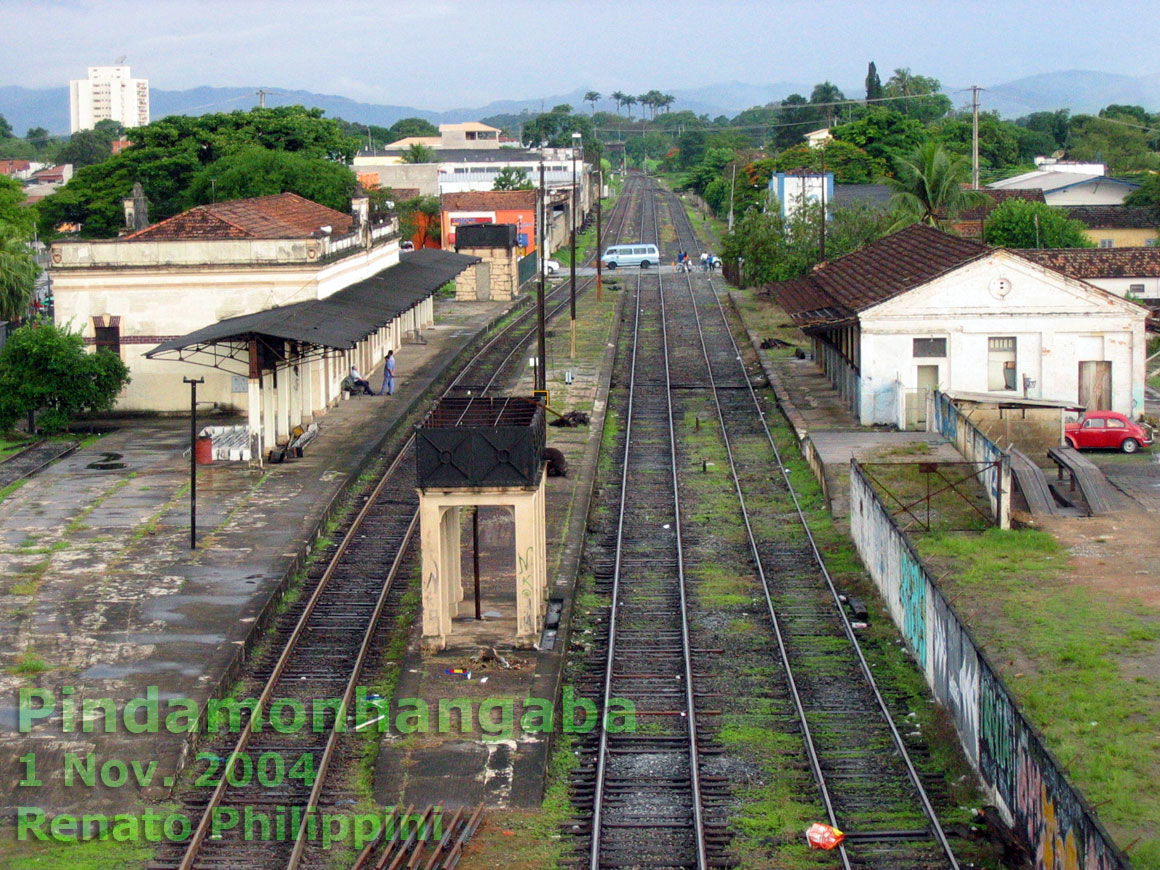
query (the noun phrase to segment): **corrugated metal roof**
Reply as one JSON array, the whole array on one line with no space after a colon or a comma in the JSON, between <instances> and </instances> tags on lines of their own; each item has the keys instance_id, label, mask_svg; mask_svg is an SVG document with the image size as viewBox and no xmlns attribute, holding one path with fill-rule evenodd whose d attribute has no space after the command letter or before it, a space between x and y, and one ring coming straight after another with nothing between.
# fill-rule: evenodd
<instances>
[{"instance_id":1,"label":"corrugated metal roof","mask_svg":"<svg viewBox=\"0 0 1160 870\"><path fill-rule=\"evenodd\" d=\"M182 352L230 342L247 341L252 337L264 337L342 350L352 348L356 343L414 306L468 267L481 261L478 257L431 249L424 249L405 255L398 264L321 300L311 300L226 319L163 343L147 353L147 357L172 358Z\"/></svg>"}]
</instances>

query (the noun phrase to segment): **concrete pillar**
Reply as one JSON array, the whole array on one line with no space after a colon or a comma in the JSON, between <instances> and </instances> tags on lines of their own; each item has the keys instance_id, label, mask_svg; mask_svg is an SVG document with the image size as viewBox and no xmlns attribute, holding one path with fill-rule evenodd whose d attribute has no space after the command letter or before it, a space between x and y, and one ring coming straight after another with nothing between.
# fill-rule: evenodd
<instances>
[{"instance_id":1,"label":"concrete pillar","mask_svg":"<svg viewBox=\"0 0 1160 870\"><path fill-rule=\"evenodd\" d=\"M420 529L423 572L422 579L422 639L425 647L434 650L444 649L451 624L444 594L445 586L442 576L442 519L443 507L436 498L425 498L420 494Z\"/></svg>"},{"instance_id":2,"label":"concrete pillar","mask_svg":"<svg viewBox=\"0 0 1160 870\"><path fill-rule=\"evenodd\" d=\"M273 447L276 443L275 419L276 415L276 399L274 391L274 373L268 371L263 373L262 380L261 415L263 423L263 454L265 449Z\"/></svg>"},{"instance_id":3,"label":"concrete pillar","mask_svg":"<svg viewBox=\"0 0 1160 870\"><path fill-rule=\"evenodd\" d=\"M290 428L301 426L303 417L302 404L302 374L300 364L294 364L287 369L290 390L289 403L289 424Z\"/></svg>"},{"instance_id":4,"label":"concrete pillar","mask_svg":"<svg viewBox=\"0 0 1160 870\"><path fill-rule=\"evenodd\" d=\"M315 416L316 376L317 361L312 359L302 363L300 369L302 391L300 403L303 423L313 422Z\"/></svg>"},{"instance_id":5,"label":"concrete pillar","mask_svg":"<svg viewBox=\"0 0 1160 870\"><path fill-rule=\"evenodd\" d=\"M542 621L541 593L537 587L539 578L536 563L543 558L543 551L539 548L537 539L534 503L534 494L527 497L515 499L515 545L517 620L517 645L526 646L538 642Z\"/></svg>"},{"instance_id":6,"label":"concrete pillar","mask_svg":"<svg viewBox=\"0 0 1160 870\"><path fill-rule=\"evenodd\" d=\"M451 507L446 510L448 553L448 585L450 597L451 616L457 614L457 606L464 598L462 578L462 550L461 538L462 524L460 507Z\"/></svg>"},{"instance_id":7,"label":"concrete pillar","mask_svg":"<svg viewBox=\"0 0 1160 870\"><path fill-rule=\"evenodd\" d=\"M288 435L290 427L290 399L292 375L289 366L278 371L275 395L277 411L276 426L276 441L285 440Z\"/></svg>"},{"instance_id":8,"label":"concrete pillar","mask_svg":"<svg viewBox=\"0 0 1160 870\"><path fill-rule=\"evenodd\" d=\"M256 378L248 378L248 417L247 421L250 435L251 459L260 459L264 453L263 446L264 442L262 428L262 401L260 380Z\"/></svg>"}]
</instances>

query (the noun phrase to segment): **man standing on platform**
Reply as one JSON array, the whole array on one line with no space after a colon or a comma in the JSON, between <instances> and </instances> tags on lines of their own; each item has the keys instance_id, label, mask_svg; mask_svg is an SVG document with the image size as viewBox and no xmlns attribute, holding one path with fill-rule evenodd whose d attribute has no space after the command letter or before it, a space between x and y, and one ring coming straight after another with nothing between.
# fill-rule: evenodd
<instances>
[{"instance_id":1,"label":"man standing on platform","mask_svg":"<svg viewBox=\"0 0 1160 870\"><path fill-rule=\"evenodd\" d=\"M384 363L384 381L381 389L379 395L393 395L396 362L393 354L393 350L389 350Z\"/></svg>"}]
</instances>

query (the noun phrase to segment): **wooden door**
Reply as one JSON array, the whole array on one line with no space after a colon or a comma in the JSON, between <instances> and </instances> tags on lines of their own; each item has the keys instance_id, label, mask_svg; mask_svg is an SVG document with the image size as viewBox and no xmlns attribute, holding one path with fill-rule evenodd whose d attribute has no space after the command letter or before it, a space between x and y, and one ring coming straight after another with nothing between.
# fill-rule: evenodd
<instances>
[{"instance_id":1,"label":"wooden door","mask_svg":"<svg viewBox=\"0 0 1160 870\"><path fill-rule=\"evenodd\" d=\"M1079 361L1079 390L1078 401L1089 410L1112 410L1111 369L1112 363L1108 361Z\"/></svg>"}]
</instances>

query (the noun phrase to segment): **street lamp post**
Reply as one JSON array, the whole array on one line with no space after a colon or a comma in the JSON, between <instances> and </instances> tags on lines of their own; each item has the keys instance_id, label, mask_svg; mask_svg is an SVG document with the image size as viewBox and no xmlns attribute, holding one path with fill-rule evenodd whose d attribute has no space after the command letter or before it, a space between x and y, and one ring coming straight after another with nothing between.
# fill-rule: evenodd
<instances>
[{"instance_id":1,"label":"street lamp post","mask_svg":"<svg viewBox=\"0 0 1160 870\"><path fill-rule=\"evenodd\" d=\"M570 353L570 358L574 360L576 352L576 227L578 194L576 161L577 153L582 138L581 133L573 131L572 136L572 196L570 244Z\"/></svg>"},{"instance_id":2,"label":"street lamp post","mask_svg":"<svg viewBox=\"0 0 1160 870\"><path fill-rule=\"evenodd\" d=\"M546 390L546 356L545 271L546 205L547 193L545 183L544 147L542 143L540 151L539 178L539 213L537 219L537 230L538 242L537 247L539 279L538 284L538 355L535 380L539 390Z\"/></svg>"}]
</instances>

